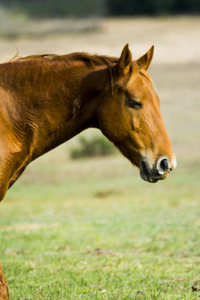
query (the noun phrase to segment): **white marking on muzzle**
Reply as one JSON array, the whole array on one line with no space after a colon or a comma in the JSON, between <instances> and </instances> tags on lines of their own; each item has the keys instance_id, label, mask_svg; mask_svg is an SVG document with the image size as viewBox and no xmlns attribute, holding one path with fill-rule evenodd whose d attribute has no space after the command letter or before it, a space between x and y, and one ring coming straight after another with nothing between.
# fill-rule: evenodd
<instances>
[{"instance_id":1,"label":"white marking on muzzle","mask_svg":"<svg viewBox=\"0 0 200 300\"><path fill-rule=\"evenodd\" d=\"M171 163L170 170L171 170L175 169L177 166L177 161L175 155L174 156L172 160L171 159Z\"/></svg>"}]
</instances>

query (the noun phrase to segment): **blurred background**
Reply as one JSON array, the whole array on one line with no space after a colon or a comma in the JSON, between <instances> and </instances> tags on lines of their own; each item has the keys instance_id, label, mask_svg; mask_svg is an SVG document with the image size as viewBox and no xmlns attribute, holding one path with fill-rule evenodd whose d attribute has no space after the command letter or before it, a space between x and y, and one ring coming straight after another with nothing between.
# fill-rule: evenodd
<instances>
[{"instance_id":1,"label":"blurred background","mask_svg":"<svg viewBox=\"0 0 200 300\"><path fill-rule=\"evenodd\" d=\"M82 250L107 247L122 252L136 248L138 260L145 253L151 252L153 258L155 251L145 247L150 239L158 246L159 254L165 253L167 271L169 262L175 261L178 249L184 249L188 256L178 256L184 269L184 257L188 259L186 267L193 270L192 278L198 277L199 270L194 271L199 264L199 256L192 252L199 250L200 214L199 198L200 186L200 14L200 0L195 0L44 0L0 0L0 63L8 61L16 55L22 56L46 53L64 54L72 52L82 51L113 56L119 56L125 44L128 42L135 60L145 53L155 44L155 53L149 71L161 101L161 112L177 158L178 166L165 181L153 185L142 181L137 170L96 130L89 130L33 162L14 186L8 192L5 199L1 204L0 223L2 242L0 250L2 264L7 267L6 274L16 260L22 270L24 260L29 258L26 252L19 252L18 249L29 249L32 230L39 232L41 228L45 228L45 234L50 231L46 251L52 247L55 255L57 245L62 242L56 240L56 235L63 230L63 243L69 245L60 247L68 256L71 249L76 256L81 246L77 243L81 240ZM16 295L16 273L9 277L12 295ZM156 239L158 232L162 237L164 228L169 228L165 242L161 245ZM36 260L42 251L39 244L37 250L31 249L32 261ZM189 271L181 269L179 276L189 276ZM125 246L120 248L117 234L121 234L121 242ZM173 246L172 237L174 232L174 241L181 241L179 245ZM197 257L198 264L193 263L191 257ZM127 237L122 228L126 228ZM56 224L53 230L51 224ZM34 273L32 279L35 283ZM67 237L72 232L73 236ZM16 231L18 238L16 242ZM41 237L44 244L45 239Z\"/></svg>"}]
</instances>

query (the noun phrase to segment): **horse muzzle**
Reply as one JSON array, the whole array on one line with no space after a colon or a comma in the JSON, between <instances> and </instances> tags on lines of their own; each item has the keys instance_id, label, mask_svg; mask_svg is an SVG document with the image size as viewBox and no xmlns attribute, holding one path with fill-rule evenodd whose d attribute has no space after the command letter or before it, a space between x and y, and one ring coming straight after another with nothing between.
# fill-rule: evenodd
<instances>
[{"instance_id":1,"label":"horse muzzle","mask_svg":"<svg viewBox=\"0 0 200 300\"><path fill-rule=\"evenodd\" d=\"M158 180L162 180L166 178L170 172L171 171L177 166L175 157L171 162L167 156L163 156L159 158L153 166L149 162L147 158L143 158L141 161L140 166L140 175L143 180L153 183L157 182Z\"/></svg>"}]
</instances>

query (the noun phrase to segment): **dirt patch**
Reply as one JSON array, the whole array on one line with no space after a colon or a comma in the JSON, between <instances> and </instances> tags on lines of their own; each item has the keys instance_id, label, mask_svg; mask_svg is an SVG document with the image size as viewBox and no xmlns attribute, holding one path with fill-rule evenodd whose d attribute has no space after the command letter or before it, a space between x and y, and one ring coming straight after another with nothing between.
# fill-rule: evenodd
<instances>
[{"instance_id":1,"label":"dirt patch","mask_svg":"<svg viewBox=\"0 0 200 300\"><path fill-rule=\"evenodd\" d=\"M104 255L105 256L115 256L122 257L123 255L122 253L114 251L108 249L96 248L96 249L88 251L89 254L100 256Z\"/></svg>"},{"instance_id":2,"label":"dirt patch","mask_svg":"<svg viewBox=\"0 0 200 300\"><path fill-rule=\"evenodd\" d=\"M107 198L113 196L114 196L118 195L122 193L121 191L113 190L101 190L103 191L98 191L94 193L94 197L97 198L102 198L100 199Z\"/></svg>"},{"instance_id":3,"label":"dirt patch","mask_svg":"<svg viewBox=\"0 0 200 300\"><path fill-rule=\"evenodd\" d=\"M19 231L27 230L32 231L41 229L58 227L61 224L57 223L47 224L35 223L31 223L29 224L18 224L7 226L1 226L0 229L2 231L10 231L14 230Z\"/></svg>"},{"instance_id":4,"label":"dirt patch","mask_svg":"<svg viewBox=\"0 0 200 300\"><path fill-rule=\"evenodd\" d=\"M5 255L18 255L22 254L22 255L26 254L30 254L32 252L24 249L18 250L10 249L6 249L4 252Z\"/></svg>"}]
</instances>

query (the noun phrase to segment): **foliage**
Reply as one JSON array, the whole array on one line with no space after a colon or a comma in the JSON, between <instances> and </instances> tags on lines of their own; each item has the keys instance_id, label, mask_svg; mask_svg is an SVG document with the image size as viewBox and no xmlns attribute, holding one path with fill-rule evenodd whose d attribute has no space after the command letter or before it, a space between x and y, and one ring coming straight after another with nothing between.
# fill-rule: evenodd
<instances>
[{"instance_id":1,"label":"foliage","mask_svg":"<svg viewBox=\"0 0 200 300\"><path fill-rule=\"evenodd\" d=\"M178 14L182 13L186 14L191 13L199 13L200 11L200 2L197 0L167 0L169 1L161 0L133 0L135 1L129 0L125 1L121 0L108 0L108 14L115 15L157 15Z\"/></svg>"},{"instance_id":2,"label":"foliage","mask_svg":"<svg viewBox=\"0 0 200 300\"><path fill-rule=\"evenodd\" d=\"M78 146L74 147L71 148L70 153L70 157L74 159L87 157L102 156L106 156L115 153L115 149L113 145L103 136L101 135L102 136L97 136L90 138L84 137L86 136L81 136L79 139Z\"/></svg>"},{"instance_id":3,"label":"foliage","mask_svg":"<svg viewBox=\"0 0 200 300\"><path fill-rule=\"evenodd\" d=\"M18 13L23 13L31 17L37 18L74 16L79 17L95 16L110 15L151 15L184 14L193 13L195 14L200 13L200 0L133 0L86 0L56 0L58 1L50 0L5 0L1 0L1 6L8 9Z\"/></svg>"},{"instance_id":4,"label":"foliage","mask_svg":"<svg viewBox=\"0 0 200 300\"><path fill-rule=\"evenodd\" d=\"M89 15L94 15L98 16L103 14L105 6L104 4L105 0L83 0L85 1L79 0L56 0L58 1L50 0L28 0L30 1L24 0L1 0L1 5L13 11L18 13L22 13L26 14L31 17L41 18L48 17L48 18L55 17L75 16L80 17L85 17Z\"/></svg>"}]
</instances>

